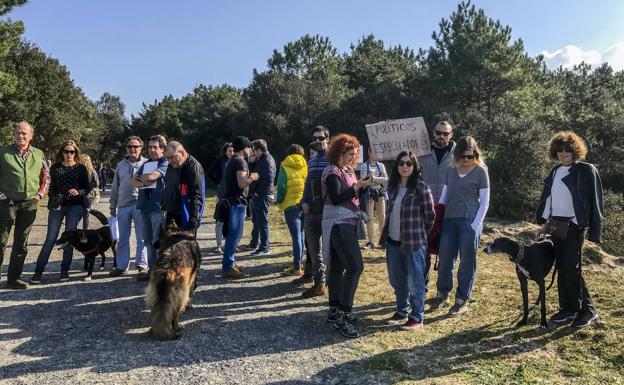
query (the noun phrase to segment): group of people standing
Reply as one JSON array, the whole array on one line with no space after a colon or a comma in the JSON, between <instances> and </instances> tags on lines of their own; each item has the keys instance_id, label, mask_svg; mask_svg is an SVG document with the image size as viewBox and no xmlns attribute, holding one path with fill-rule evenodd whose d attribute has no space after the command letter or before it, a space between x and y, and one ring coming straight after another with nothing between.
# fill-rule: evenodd
<instances>
[{"instance_id":1,"label":"group of people standing","mask_svg":"<svg viewBox=\"0 0 624 385\"><path fill-rule=\"evenodd\" d=\"M328 128L319 125L312 130L312 142L307 149L293 143L278 170L265 140L239 136L223 146L223 156L210 171L210 177L218 186L215 212L217 252L222 254L222 278L239 279L248 276L237 262L236 253L246 247L254 255L270 254L269 206L275 202L282 212L292 239L293 265L283 272L297 277L294 282L313 284L301 293L304 298L329 295L327 319L344 337L358 337L357 320L351 309L364 264L357 231L361 223L367 223L368 242L365 248L385 247L389 280L396 297L396 310L385 322L411 331L422 326L432 255L439 255L436 294L430 301L430 310L450 305L448 298L453 288L455 263L459 255L455 298L447 313L452 316L466 311L476 279L477 251L490 198L490 180L482 151L473 137L465 136L453 142L453 127L443 120L432 131L431 154L419 157L405 150L398 155L388 171L369 148L369 159L361 165L359 179L356 171L361 143L354 137L343 133L331 138ZM166 143L164 136L154 135L148 141L149 160L141 156L143 140L133 135L126 142L127 155L116 167L111 188L110 213L118 222L117 268L111 272L112 277L126 274L130 263L130 230L134 221L137 242L135 253L140 280L147 280L158 256L153 246L162 222L174 223L179 229L195 235L204 207L205 186L202 166L177 142ZM87 167L75 142L67 140L59 150L53 165L48 169L43 153L29 144L33 129L26 121L15 125L15 144L2 149L0 156L0 257L4 251L10 229L15 224L15 239L7 276L7 287L24 289L28 285L20 280L28 236L39 200L49 191L48 235L39 255L31 283L39 283L64 218L68 229L75 229L90 204L87 198L97 184L97 173ZM547 234L553 221L567 225L565 235L552 234L558 270L559 311L551 320L557 323L573 321L575 326L589 326L597 317L581 272L581 248L587 232L591 241L600 242L602 229L602 185L596 167L582 161L588 151L583 141L571 131L558 132L550 141L550 157L559 163L546 178L537 216L538 223L547 223L535 236ZM239 247L250 203L253 227L250 245ZM67 280L73 249L64 250L60 279ZM375 221L381 236L376 236Z\"/></svg>"},{"instance_id":2,"label":"group of people standing","mask_svg":"<svg viewBox=\"0 0 624 385\"><path fill-rule=\"evenodd\" d=\"M33 128L27 121L15 124L14 134L15 144L0 149L0 257L1 264L10 231L14 227L14 241L7 274L7 287L13 289L25 289L29 286L21 277L27 250L28 237L37 213L38 201L48 195L48 220L46 237L37 259L34 273L30 280L30 284L40 284L52 250L64 221L66 230L76 230L82 218L85 231L89 228L89 209L98 199L99 176L87 155L82 153L74 140L65 140L56 154L53 164L49 168L43 152L29 144L33 137ZM148 158L142 157L143 141L137 136L128 137L125 144L127 155L118 164L114 173L109 202L111 218L116 218L119 234L117 249L116 268L109 273L112 277L126 274L130 265L130 239L132 224L134 222L136 242L135 254L139 280L149 280L149 270L154 267L158 256L153 243L158 237L161 223L173 223L181 230L194 234L199 226L204 205L205 186L202 165L186 151L181 143L173 141L167 143L163 135L153 135L148 142ZM63 252L59 281L67 281L73 256L73 247L65 247Z\"/></svg>"}]
</instances>

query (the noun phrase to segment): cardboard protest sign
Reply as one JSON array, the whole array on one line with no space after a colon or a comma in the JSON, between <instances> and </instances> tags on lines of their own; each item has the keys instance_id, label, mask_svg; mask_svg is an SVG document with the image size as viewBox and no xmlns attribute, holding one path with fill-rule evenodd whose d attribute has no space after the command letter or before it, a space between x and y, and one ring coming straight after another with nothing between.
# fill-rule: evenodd
<instances>
[{"instance_id":1,"label":"cardboard protest sign","mask_svg":"<svg viewBox=\"0 0 624 385\"><path fill-rule=\"evenodd\" d=\"M366 127L371 148L379 160L394 160L401 151L411 151L417 156L423 156L431 153L431 146L429 136L424 121L422 117L384 121L364 126Z\"/></svg>"}]
</instances>

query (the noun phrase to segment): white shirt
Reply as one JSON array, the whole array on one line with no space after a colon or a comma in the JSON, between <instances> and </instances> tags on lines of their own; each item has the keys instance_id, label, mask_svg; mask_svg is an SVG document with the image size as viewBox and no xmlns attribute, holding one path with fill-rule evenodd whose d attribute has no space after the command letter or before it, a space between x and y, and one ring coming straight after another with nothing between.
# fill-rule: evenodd
<instances>
[{"instance_id":1,"label":"white shirt","mask_svg":"<svg viewBox=\"0 0 624 385\"><path fill-rule=\"evenodd\" d=\"M572 195L568 188L562 180L565 176L569 175L569 170L571 166L560 166L556 171L554 176L551 189L551 194L547 199L542 217L546 220L551 216L572 218L572 222L578 225L574 210ZM551 205L552 207L552 214L551 211Z\"/></svg>"},{"instance_id":2,"label":"white shirt","mask_svg":"<svg viewBox=\"0 0 624 385\"><path fill-rule=\"evenodd\" d=\"M402 201L406 193L406 187L404 187L402 183L399 183L396 197L394 201L393 207L388 223L388 235L392 240L397 241L401 241L400 234L400 213L401 209Z\"/></svg>"}]
</instances>

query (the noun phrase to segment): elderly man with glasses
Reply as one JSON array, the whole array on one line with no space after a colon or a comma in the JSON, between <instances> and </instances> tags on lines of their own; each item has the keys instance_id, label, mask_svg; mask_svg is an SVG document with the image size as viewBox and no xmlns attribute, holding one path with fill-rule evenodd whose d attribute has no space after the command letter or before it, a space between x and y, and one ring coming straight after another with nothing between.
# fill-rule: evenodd
<instances>
[{"instance_id":1,"label":"elderly man with glasses","mask_svg":"<svg viewBox=\"0 0 624 385\"><path fill-rule=\"evenodd\" d=\"M130 263L130 238L132 222L134 222L136 242L136 267L140 274L146 272L148 268L146 249L143 242L141 212L137 207L138 195L138 189L132 185L132 180L147 159L140 154L144 143L138 136L129 136L126 141L127 156L119 162L115 170L111 188L109 203L111 216L118 216L119 237L117 247L116 269L111 271L110 276L116 277L127 273Z\"/></svg>"}]
</instances>

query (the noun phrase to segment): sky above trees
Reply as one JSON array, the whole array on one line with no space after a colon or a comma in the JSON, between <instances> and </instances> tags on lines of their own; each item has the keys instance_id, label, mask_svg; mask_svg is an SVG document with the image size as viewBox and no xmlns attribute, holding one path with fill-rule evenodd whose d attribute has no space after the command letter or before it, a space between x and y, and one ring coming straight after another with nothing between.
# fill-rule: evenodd
<instances>
[{"instance_id":1,"label":"sky above trees","mask_svg":"<svg viewBox=\"0 0 624 385\"><path fill-rule=\"evenodd\" d=\"M191 0L180 2L150 1L144 0L128 1L38 0L14 9L8 16L24 22L26 38L67 66L73 78L92 100L107 91L120 96L127 106L127 113L138 113L144 101L147 105L168 94L181 97L199 84L230 84L237 87L245 87L251 82L253 69L264 70L273 51L306 34L327 36L340 53L347 52L361 37L372 34L389 45L401 45L415 50L429 48L433 43L431 33L438 28L438 23L455 9L457 4L450 1L310 1L209 1ZM492 17L511 27L513 39L522 38L529 56L543 53L549 66L570 66L583 60L594 65L607 61L617 70L624 69L624 26L619 19L624 12L624 2L617 0L586 2L519 0L510 1L485 0L472 2Z\"/></svg>"}]
</instances>

